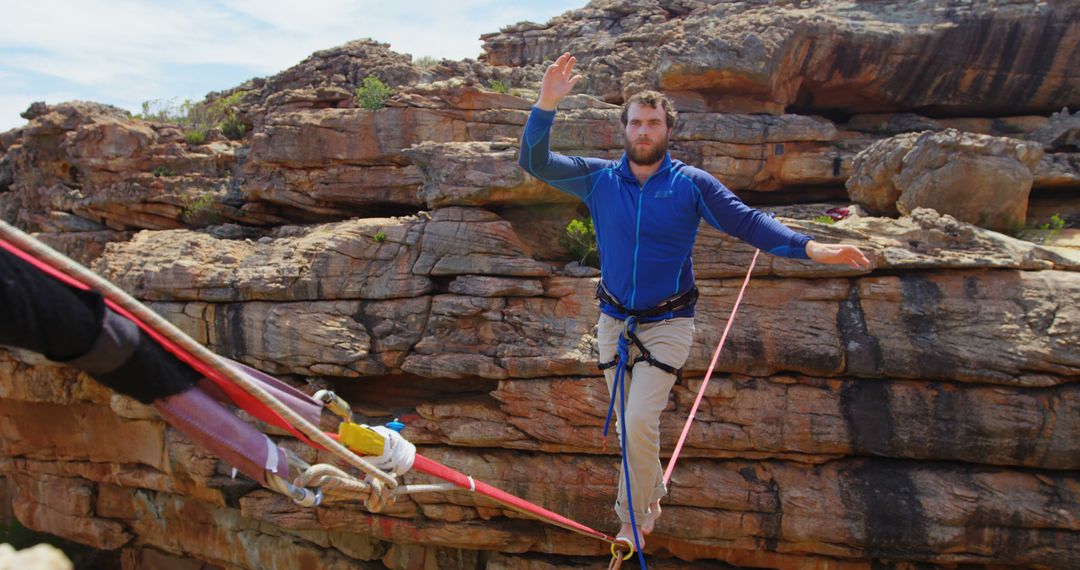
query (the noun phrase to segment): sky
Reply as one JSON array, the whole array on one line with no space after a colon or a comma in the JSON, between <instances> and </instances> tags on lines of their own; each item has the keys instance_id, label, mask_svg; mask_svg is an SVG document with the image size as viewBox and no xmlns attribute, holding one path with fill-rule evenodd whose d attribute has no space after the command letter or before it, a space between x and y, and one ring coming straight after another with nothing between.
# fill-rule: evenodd
<instances>
[{"instance_id":1,"label":"sky","mask_svg":"<svg viewBox=\"0 0 1080 570\"><path fill-rule=\"evenodd\" d=\"M389 44L395 52L451 59L475 58L482 52L479 36L521 21L544 22L566 11L584 6L588 0L419 0L415 1L333 0L0 0L0 132L27 124L19 115L35 100L52 104L76 99L107 103L138 113L143 101L200 100L208 93L234 87L251 78L273 75L298 63L312 53L365 37Z\"/></svg>"}]
</instances>

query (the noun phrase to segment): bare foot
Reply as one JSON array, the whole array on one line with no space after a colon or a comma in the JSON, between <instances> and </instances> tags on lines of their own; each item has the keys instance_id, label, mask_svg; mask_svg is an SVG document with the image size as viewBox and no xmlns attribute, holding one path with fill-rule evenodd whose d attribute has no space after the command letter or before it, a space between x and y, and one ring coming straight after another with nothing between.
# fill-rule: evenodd
<instances>
[{"instance_id":1,"label":"bare foot","mask_svg":"<svg viewBox=\"0 0 1080 570\"><path fill-rule=\"evenodd\" d=\"M631 544L634 544L633 536L634 536L632 525L629 523L623 523L616 538L619 539L624 539ZM639 526L638 539L638 543L643 550L645 543L643 534L641 529Z\"/></svg>"},{"instance_id":2,"label":"bare foot","mask_svg":"<svg viewBox=\"0 0 1080 570\"><path fill-rule=\"evenodd\" d=\"M661 514L661 510L659 501L650 504L650 513L646 517L640 527L640 529L643 535L648 535L654 530L655 525Z\"/></svg>"}]
</instances>

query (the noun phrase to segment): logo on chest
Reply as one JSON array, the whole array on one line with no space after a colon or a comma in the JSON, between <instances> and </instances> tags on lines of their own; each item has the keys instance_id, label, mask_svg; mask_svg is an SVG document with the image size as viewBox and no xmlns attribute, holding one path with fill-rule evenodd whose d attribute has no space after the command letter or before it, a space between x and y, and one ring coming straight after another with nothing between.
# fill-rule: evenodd
<instances>
[{"instance_id":1,"label":"logo on chest","mask_svg":"<svg viewBox=\"0 0 1080 570\"><path fill-rule=\"evenodd\" d=\"M651 197L655 199L671 199L674 195L674 190L670 189L663 189L652 192Z\"/></svg>"}]
</instances>

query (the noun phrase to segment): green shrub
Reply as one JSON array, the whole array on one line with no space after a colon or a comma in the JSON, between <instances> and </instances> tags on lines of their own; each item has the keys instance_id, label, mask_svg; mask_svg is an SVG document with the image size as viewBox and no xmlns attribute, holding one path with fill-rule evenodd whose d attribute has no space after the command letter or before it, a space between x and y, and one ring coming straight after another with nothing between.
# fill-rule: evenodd
<instances>
[{"instance_id":1,"label":"green shrub","mask_svg":"<svg viewBox=\"0 0 1080 570\"><path fill-rule=\"evenodd\" d=\"M387 86L375 76L368 76L363 79L362 86L357 88L355 92L357 104L362 108L369 110L375 110L384 108L389 97L393 94L393 90Z\"/></svg>"},{"instance_id":2,"label":"green shrub","mask_svg":"<svg viewBox=\"0 0 1080 570\"><path fill-rule=\"evenodd\" d=\"M191 144L203 144L207 131L213 128L219 128L231 141L240 138L247 132L247 126L240 118L236 107L247 94L247 91L238 91L230 95L210 101L196 102L189 99L177 104L176 99L143 101L142 112L133 115L137 118L152 121L172 123L181 127L185 132L185 139ZM192 133L201 133L201 137Z\"/></svg>"},{"instance_id":3,"label":"green shrub","mask_svg":"<svg viewBox=\"0 0 1080 570\"><path fill-rule=\"evenodd\" d=\"M421 56L413 59L413 64L417 67L426 69L430 69L438 65L440 60L432 56Z\"/></svg>"},{"instance_id":4,"label":"green shrub","mask_svg":"<svg viewBox=\"0 0 1080 570\"><path fill-rule=\"evenodd\" d=\"M159 99L143 101L141 104L142 113L136 113L133 117L148 121L172 123L181 123L186 117L185 105L192 104L189 100L177 105L175 97L171 99Z\"/></svg>"},{"instance_id":5,"label":"green shrub","mask_svg":"<svg viewBox=\"0 0 1080 570\"><path fill-rule=\"evenodd\" d=\"M385 241L387 237L386 233L382 231L378 231L375 235L374 233L373 239L375 242L380 243Z\"/></svg>"},{"instance_id":6,"label":"green shrub","mask_svg":"<svg viewBox=\"0 0 1080 570\"><path fill-rule=\"evenodd\" d=\"M1033 224L1021 228L1014 234L1023 239L1037 243L1044 243L1051 240L1065 228L1069 226L1067 222L1060 214L1053 214L1049 222L1037 225Z\"/></svg>"},{"instance_id":7,"label":"green shrub","mask_svg":"<svg viewBox=\"0 0 1080 570\"><path fill-rule=\"evenodd\" d=\"M578 261L582 265L599 268L599 257L595 231L593 221L591 217L587 219L573 219L567 224L564 235L560 241Z\"/></svg>"},{"instance_id":8,"label":"green shrub","mask_svg":"<svg viewBox=\"0 0 1080 570\"><path fill-rule=\"evenodd\" d=\"M237 140L243 137L247 130L247 126L240 118L236 108L247 93L243 91L239 91L228 96L217 99L210 103L207 110L207 119L224 133L229 140Z\"/></svg>"},{"instance_id":9,"label":"green shrub","mask_svg":"<svg viewBox=\"0 0 1080 570\"><path fill-rule=\"evenodd\" d=\"M505 94L509 93L509 86L504 82L498 79L490 81L490 89L496 93Z\"/></svg>"},{"instance_id":10,"label":"green shrub","mask_svg":"<svg viewBox=\"0 0 1080 570\"><path fill-rule=\"evenodd\" d=\"M1054 238L1064 229L1072 226L1071 222L1058 214L1053 214L1048 223L1038 224L1030 223L1026 225L1018 225L1012 235L1019 238L1036 243L1044 243Z\"/></svg>"},{"instance_id":11,"label":"green shrub","mask_svg":"<svg viewBox=\"0 0 1080 570\"><path fill-rule=\"evenodd\" d=\"M835 224L836 220L832 218L832 217L828 215L822 214L823 215L818 215L813 218L812 221L818 223L829 225Z\"/></svg>"},{"instance_id":12,"label":"green shrub","mask_svg":"<svg viewBox=\"0 0 1080 570\"><path fill-rule=\"evenodd\" d=\"M220 123L220 127L224 135L230 140L237 140L242 138L246 132L247 129L247 125L241 121L234 115L231 115Z\"/></svg>"},{"instance_id":13,"label":"green shrub","mask_svg":"<svg viewBox=\"0 0 1080 570\"><path fill-rule=\"evenodd\" d=\"M1050 222L1038 226L1038 229L1045 230L1049 230L1052 232L1049 237L1052 237L1061 231L1066 225L1065 221L1058 213L1051 216Z\"/></svg>"},{"instance_id":14,"label":"green shrub","mask_svg":"<svg viewBox=\"0 0 1080 570\"><path fill-rule=\"evenodd\" d=\"M222 221L222 216L214 210L214 195L208 191L193 198L189 196L182 200L183 204L179 216L180 220L191 225L200 226L211 225Z\"/></svg>"},{"instance_id":15,"label":"green shrub","mask_svg":"<svg viewBox=\"0 0 1080 570\"><path fill-rule=\"evenodd\" d=\"M184 138L187 143L194 145L199 145L204 143L206 139L206 129L195 128L184 132Z\"/></svg>"},{"instance_id":16,"label":"green shrub","mask_svg":"<svg viewBox=\"0 0 1080 570\"><path fill-rule=\"evenodd\" d=\"M163 166L157 166L152 171L153 176L158 177L169 177L176 176L176 172L170 168Z\"/></svg>"}]
</instances>

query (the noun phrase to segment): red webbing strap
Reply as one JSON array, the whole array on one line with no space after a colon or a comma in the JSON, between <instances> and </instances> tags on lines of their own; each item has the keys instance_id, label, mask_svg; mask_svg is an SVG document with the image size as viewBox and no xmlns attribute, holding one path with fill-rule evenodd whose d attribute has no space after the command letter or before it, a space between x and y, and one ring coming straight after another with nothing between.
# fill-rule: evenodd
<instances>
[{"instance_id":1,"label":"red webbing strap","mask_svg":"<svg viewBox=\"0 0 1080 570\"><path fill-rule=\"evenodd\" d=\"M472 478L432 460L416 454L412 469L447 481L465 489L479 493L499 503L519 511L530 514L544 521L578 533L610 543L615 544L614 538L520 498L487 484Z\"/></svg>"}]
</instances>

